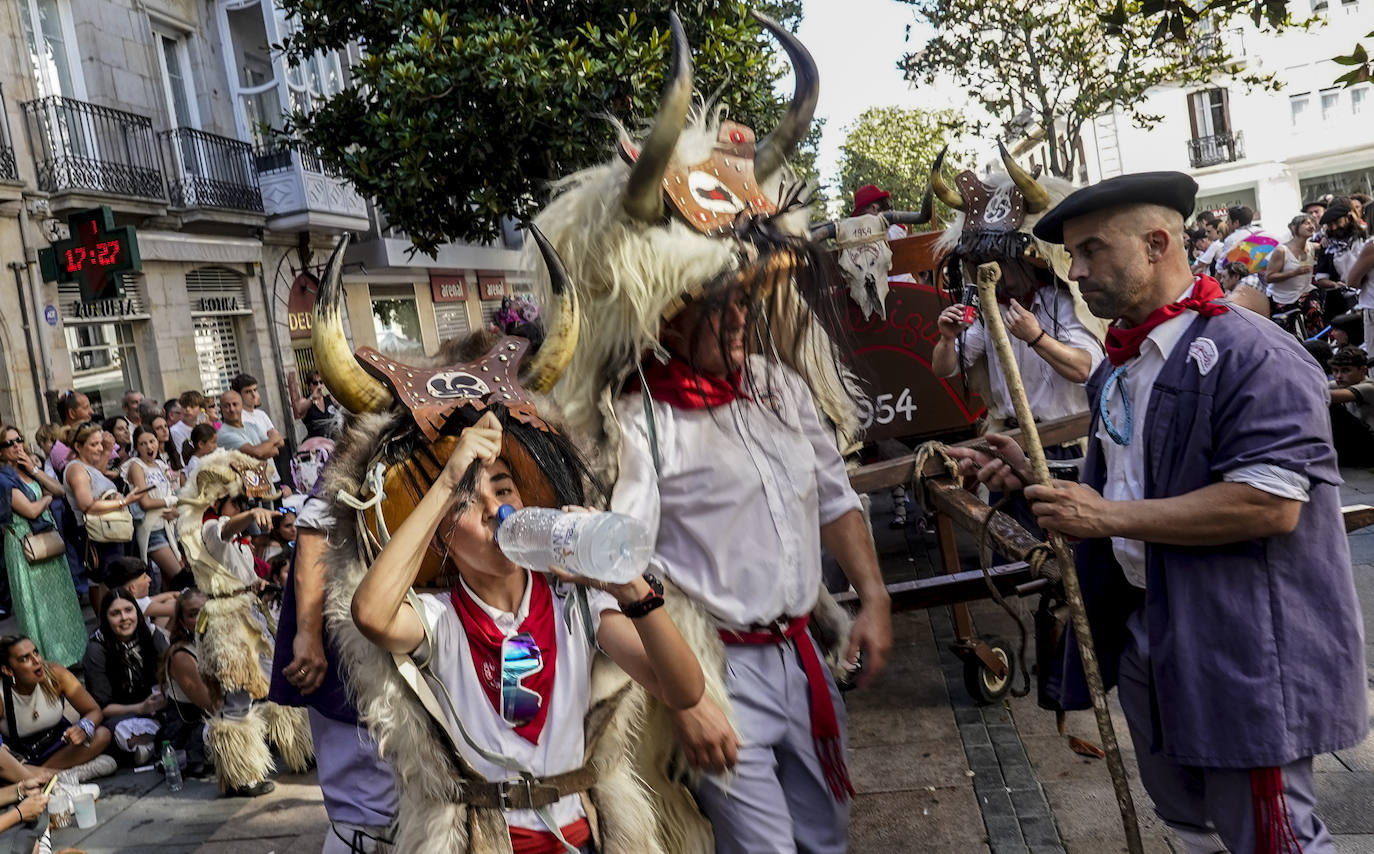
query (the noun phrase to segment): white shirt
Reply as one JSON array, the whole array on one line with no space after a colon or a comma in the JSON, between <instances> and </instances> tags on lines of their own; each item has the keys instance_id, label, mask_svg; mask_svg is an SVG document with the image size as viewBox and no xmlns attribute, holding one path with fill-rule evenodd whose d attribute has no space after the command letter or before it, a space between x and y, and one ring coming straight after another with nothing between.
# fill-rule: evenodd
<instances>
[{"instance_id":1,"label":"white shirt","mask_svg":"<svg viewBox=\"0 0 1374 854\"><path fill-rule=\"evenodd\" d=\"M1132 405L1132 431L1129 445L1119 446L1107 432L1104 423L1099 422L1097 436L1103 449L1107 476L1101 495L1110 501L1145 500L1145 428L1153 384L1180 340L1197 317L1196 312L1186 311L1152 329L1135 358L1125 363L1126 370L1107 402L1107 410L1115 428L1122 431L1125 420L1121 394L1128 395ZM1223 481L1244 483L1275 495L1306 502L1310 483L1307 477L1276 466L1257 464L1223 473ZM1112 537L1113 552L1128 581L1139 588L1146 588L1146 543L1140 540ZM1179 299L1188 297L1194 288L1191 284Z\"/></svg>"},{"instance_id":2,"label":"white shirt","mask_svg":"<svg viewBox=\"0 0 1374 854\"><path fill-rule=\"evenodd\" d=\"M261 430L264 437L269 436L271 431L275 429L273 422L267 412L262 407L258 407L250 411L246 408L242 410L242 419L245 423L250 421L256 424Z\"/></svg>"},{"instance_id":3,"label":"white shirt","mask_svg":"<svg viewBox=\"0 0 1374 854\"><path fill-rule=\"evenodd\" d=\"M207 552L223 567L245 585L253 585L258 579L254 567L253 553L250 547L239 544L234 538L224 539L222 533L223 526L228 522L230 517L216 517L204 522L202 528L202 541Z\"/></svg>"},{"instance_id":4,"label":"white shirt","mask_svg":"<svg viewBox=\"0 0 1374 854\"><path fill-rule=\"evenodd\" d=\"M538 745L519 735L492 704L477 674L465 631L448 594L422 594L418 596L429 645L422 643L412 656L422 667L428 662L452 700L452 707L440 697L459 751L472 768L489 781L517 779L520 775L482 757L459 735L457 722L451 717L452 708L462 710L462 723L471 739L486 750L517 761L536 776L547 777L581 768L584 758L584 720L590 703L590 671L595 652L595 638L588 638L576 607L567 612L572 619L564 620L567 591L554 584L554 604L558 648L551 703ZM515 635L528 614L531 591L528 573L524 595L515 615L487 605L463 582L466 591L507 637ZM572 793L551 806L552 817L561 829L585 815L580 797ZM594 632L598 630L602 611L618 609L613 598L604 592L588 590ZM533 810L508 810L504 816L510 825L537 830L548 830Z\"/></svg>"},{"instance_id":5,"label":"white shirt","mask_svg":"<svg viewBox=\"0 0 1374 854\"><path fill-rule=\"evenodd\" d=\"M1374 309L1374 275L1366 274L1362 282L1352 282L1348 280L1349 275L1364 248L1368 243L1368 239L1356 239L1351 242L1350 247L1347 251L1335 256L1331 261L1339 276L1338 280L1350 287L1359 288L1359 295L1356 308L1361 310ZM1368 341L1365 346L1370 346Z\"/></svg>"},{"instance_id":6,"label":"white shirt","mask_svg":"<svg viewBox=\"0 0 1374 854\"><path fill-rule=\"evenodd\" d=\"M610 509L642 519L656 535L654 562L660 572L706 609L723 627L738 629L812 611L822 579L819 528L860 507L830 432L821 426L805 383L792 371L751 356L744 391L760 402L740 399L714 409L677 409L656 400L652 405L662 472L656 475L641 395L625 395L615 405L623 434L619 475Z\"/></svg>"},{"instance_id":7,"label":"white shirt","mask_svg":"<svg viewBox=\"0 0 1374 854\"><path fill-rule=\"evenodd\" d=\"M189 440L193 427L182 421L178 422L170 426L169 431L171 437L174 441L176 449L180 452L182 448Z\"/></svg>"},{"instance_id":8,"label":"white shirt","mask_svg":"<svg viewBox=\"0 0 1374 854\"><path fill-rule=\"evenodd\" d=\"M1051 420L1085 412L1088 407L1084 386L1063 377L1029 343L1012 336L1011 343L1032 412L1041 420ZM1077 318L1071 293L1061 288L1038 288L1027 309L1032 312L1047 335L1071 347L1087 351L1092 358L1089 373L1097 367L1104 355L1103 345ZM973 324L955 342L964 366L970 366L986 356L991 398L987 403L994 417L1004 419L1016 414L995 347L990 347L986 326L981 321ZM1011 324L1004 310L1004 323Z\"/></svg>"}]
</instances>

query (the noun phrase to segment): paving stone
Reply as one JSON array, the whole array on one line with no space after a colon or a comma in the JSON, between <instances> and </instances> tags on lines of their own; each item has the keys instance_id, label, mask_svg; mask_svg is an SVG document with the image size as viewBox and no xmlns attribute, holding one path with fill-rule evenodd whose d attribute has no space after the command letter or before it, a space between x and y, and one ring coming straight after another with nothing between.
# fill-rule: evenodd
<instances>
[{"instance_id":1,"label":"paving stone","mask_svg":"<svg viewBox=\"0 0 1374 854\"><path fill-rule=\"evenodd\" d=\"M989 733L986 727L980 724L959 725L958 729L959 735L965 746L992 746Z\"/></svg>"},{"instance_id":2,"label":"paving stone","mask_svg":"<svg viewBox=\"0 0 1374 854\"><path fill-rule=\"evenodd\" d=\"M1018 819L1021 825L1022 833L1027 845L1056 845L1060 843L1060 838L1052 817L1047 813L1042 812L1038 815L1018 815Z\"/></svg>"},{"instance_id":3,"label":"paving stone","mask_svg":"<svg viewBox=\"0 0 1374 854\"><path fill-rule=\"evenodd\" d=\"M1033 788L1023 789L1012 788L1007 791L1018 816L1022 818L1038 815L1049 815L1048 803L1041 787L1037 786Z\"/></svg>"},{"instance_id":4,"label":"paving stone","mask_svg":"<svg viewBox=\"0 0 1374 854\"><path fill-rule=\"evenodd\" d=\"M1019 823L1015 818L993 817L986 818L988 845L995 854L1015 854L1026 851L1026 843Z\"/></svg>"},{"instance_id":5,"label":"paving stone","mask_svg":"<svg viewBox=\"0 0 1374 854\"><path fill-rule=\"evenodd\" d=\"M918 850L944 853L985 851L987 840L982 819L969 787L962 785L927 791L873 794L856 797L850 813L850 848L857 852L904 852Z\"/></svg>"},{"instance_id":6,"label":"paving stone","mask_svg":"<svg viewBox=\"0 0 1374 854\"><path fill-rule=\"evenodd\" d=\"M855 789L863 793L905 791L931 786L938 787L966 780L967 762L963 753L955 745L947 741L932 743L905 743L895 750L889 745L848 750L848 764Z\"/></svg>"},{"instance_id":7,"label":"paving stone","mask_svg":"<svg viewBox=\"0 0 1374 854\"><path fill-rule=\"evenodd\" d=\"M1333 834L1374 834L1374 772L1347 772L1314 774L1314 787L1316 792L1318 814Z\"/></svg>"}]
</instances>

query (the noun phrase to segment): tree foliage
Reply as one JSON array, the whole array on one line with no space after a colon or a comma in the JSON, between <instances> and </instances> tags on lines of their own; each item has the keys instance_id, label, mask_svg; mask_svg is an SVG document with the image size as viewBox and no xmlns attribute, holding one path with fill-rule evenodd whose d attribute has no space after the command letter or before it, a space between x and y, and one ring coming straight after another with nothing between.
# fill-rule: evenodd
<instances>
[{"instance_id":1,"label":"tree foliage","mask_svg":"<svg viewBox=\"0 0 1374 854\"><path fill-rule=\"evenodd\" d=\"M958 82L1001 124L1000 132L1009 141L1036 131L1047 138L1050 174L1072 179L1077 152L1075 143L1087 121L1118 108L1138 126L1146 129L1164 118L1145 109L1145 95L1152 87L1166 83L1188 85L1203 83L1229 72L1244 85L1274 85L1273 77L1245 70L1219 29L1202 38L1197 31L1187 43L1154 40L1159 24L1147 17L1144 9L1160 0L1124 0L1105 14L1098 0L1066 0L1052 4L1026 0L904 0L935 27L936 37L901 60L908 79L929 83L946 74Z\"/></svg>"},{"instance_id":2,"label":"tree foliage","mask_svg":"<svg viewBox=\"0 0 1374 854\"><path fill-rule=\"evenodd\" d=\"M932 163L943 146L952 146L947 161L957 164L970 158L957 146L969 127L962 115L952 110L935 111L894 107L874 107L866 110L851 124L844 128L845 139L840 148L838 205L843 207L842 215L848 215L854 191L866 184L874 184L890 193L894 210L919 210L927 186ZM947 222L951 217L951 213L937 202L937 214Z\"/></svg>"},{"instance_id":3,"label":"tree foliage","mask_svg":"<svg viewBox=\"0 0 1374 854\"><path fill-rule=\"evenodd\" d=\"M317 51L342 48L357 39L365 53L351 70L348 87L308 114L296 113L285 131L318 150L323 160L377 202L391 224L406 231L415 246L432 255L445 240L494 240L506 215L528 220L546 199L550 181L612 156L611 116L635 131L653 118L672 52L665 8L636 13L634 3L612 0L580 0L472 3L467 0L280 0L282 9L299 23L281 46L290 61L304 61ZM800 1L682 0L675 4L693 48L697 91L718 97L730 117L754 127L761 136L773 127L786 105L772 84L787 71L785 52L746 14L750 5L794 28L800 16Z\"/></svg>"}]
</instances>

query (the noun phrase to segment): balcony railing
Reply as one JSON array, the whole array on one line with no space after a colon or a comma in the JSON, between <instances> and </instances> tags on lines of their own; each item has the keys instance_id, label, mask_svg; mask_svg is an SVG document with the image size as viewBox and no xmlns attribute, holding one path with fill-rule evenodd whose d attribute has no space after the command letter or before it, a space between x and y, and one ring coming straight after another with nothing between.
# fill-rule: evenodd
<instances>
[{"instance_id":1,"label":"balcony railing","mask_svg":"<svg viewBox=\"0 0 1374 854\"><path fill-rule=\"evenodd\" d=\"M1201 64L1221 59L1225 55L1236 61L1242 59L1246 56L1243 28L1230 28L1205 34L1195 39L1187 48L1188 59L1194 64Z\"/></svg>"},{"instance_id":2,"label":"balcony railing","mask_svg":"<svg viewBox=\"0 0 1374 854\"><path fill-rule=\"evenodd\" d=\"M18 177L17 164L9 128L8 117L3 94L3 86L0 84L0 180L17 181Z\"/></svg>"},{"instance_id":3,"label":"balcony railing","mask_svg":"<svg viewBox=\"0 0 1374 854\"><path fill-rule=\"evenodd\" d=\"M172 163L171 177L167 184L171 206L178 208L222 208L262 213L263 205L253 148L249 143L191 128L181 127L160 134Z\"/></svg>"},{"instance_id":4,"label":"balcony railing","mask_svg":"<svg viewBox=\"0 0 1374 854\"><path fill-rule=\"evenodd\" d=\"M1201 168L1239 160L1245 157L1242 131L1195 138L1187 141L1189 161L1192 168Z\"/></svg>"},{"instance_id":5,"label":"balcony railing","mask_svg":"<svg viewBox=\"0 0 1374 854\"><path fill-rule=\"evenodd\" d=\"M304 145L292 146L282 142L273 142L257 148L255 153L258 173L265 175L285 171L291 169L294 161L297 157L302 169L309 173L338 177L337 172L325 166L318 153L314 148Z\"/></svg>"},{"instance_id":6,"label":"balcony railing","mask_svg":"<svg viewBox=\"0 0 1374 854\"><path fill-rule=\"evenodd\" d=\"M88 191L159 200L164 198L163 178L151 118L66 97L53 96L26 102L22 105L26 116L36 163L39 188L48 192Z\"/></svg>"}]
</instances>

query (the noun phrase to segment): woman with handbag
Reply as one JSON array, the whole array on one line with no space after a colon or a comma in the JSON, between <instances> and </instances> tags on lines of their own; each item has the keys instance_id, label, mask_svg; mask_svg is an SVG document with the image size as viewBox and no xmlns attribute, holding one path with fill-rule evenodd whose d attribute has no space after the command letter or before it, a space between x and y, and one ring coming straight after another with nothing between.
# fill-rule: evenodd
<instances>
[{"instance_id":1,"label":"woman with handbag","mask_svg":"<svg viewBox=\"0 0 1374 854\"><path fill-rule=\"evenodd\" d=\"M128 508L148 491L147 487L122 496L104 469L109 453L105 443L105 434L99 424L87 422L73 427L67 443L73 450L73 456L63 472L63 479L70 505L78 524L85 529L89 543L86 552L87 574L91 583L90 598L93 610L97 613L106 590L103 580L104 571L113 559L125 555L134 536L133 518Z\"/></svg>"},{"instance_id":2,"label":"woman with handbag","mask_svg":"<svg viewBox=\"0 0 1374 854\"><path fill-rule=\"evenodd\" d=\"M0 515L9 517L2 520L4 560L8 571L15 612L21 630L50 652L53 660L65 666L80 660L85 648L85 625L66 559L65 544L59 534L49 507L54 497L63 493L61 485L46 474L26 452L19 430L6 425L0 432Z\"/></svg>"}]
</instances>

